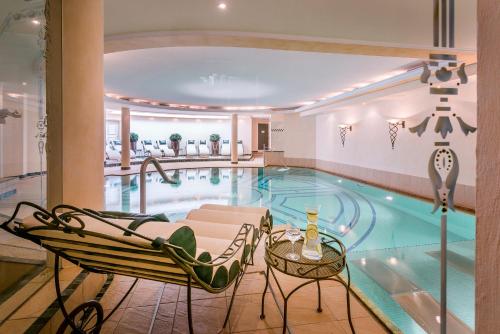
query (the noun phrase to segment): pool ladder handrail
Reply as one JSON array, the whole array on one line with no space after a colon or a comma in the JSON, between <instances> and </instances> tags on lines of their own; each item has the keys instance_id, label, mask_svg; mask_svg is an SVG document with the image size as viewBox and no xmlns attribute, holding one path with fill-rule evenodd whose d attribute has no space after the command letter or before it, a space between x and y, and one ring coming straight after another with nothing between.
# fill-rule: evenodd
<instances>
[{"instance_id":1,"label":"pool ladder handrail","mask_svg":"<svg viewBox=\"0 0 500 334\"><path fill-rule=\"evenodd\" d=\"M169 177L164 171L159 161L155 157L149 156L142 162L140 170L140 213L146 213L146 179L147 167L152 163L160 174L165 182L172 184L177 184L177 182Z\"/></svg>"}]
</instances>

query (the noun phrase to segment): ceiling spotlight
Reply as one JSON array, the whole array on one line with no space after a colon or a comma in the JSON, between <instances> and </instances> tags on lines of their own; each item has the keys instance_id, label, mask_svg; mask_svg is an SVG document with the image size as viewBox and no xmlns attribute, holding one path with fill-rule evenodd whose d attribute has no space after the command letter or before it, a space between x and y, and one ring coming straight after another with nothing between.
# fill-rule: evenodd
<instances>
[{"instance_id":1,"label":"ceiling spotlight","mask_svg":"<svg viewBox=\"0 0 500 334\"><path fill-rule=\"evenodd\" d=\"M22 82L22 86L27 86L27 82Z\"/></svg>"},{"instance_id":2,"label":"ceiling spotlight","mask_svg":"<svg viewBox=\"0 0 500 334\"><path fill-rule=\"evenodd\" d=\"M220 2L217 7L221 10L223 10L227 9L227 4L223 2Z\"/></svg>"},{"instance_id":3,"label":"ceiling spotlight","mask_svg":"<svg viewBox=\"0 0 500 334\"><path fill-rule=\"evenodd\" d=\"M40 25L41 23L39 20L35 19L34 19L30 22L32 22L32 24L36 25Z\"/></svg>"}]
</instances>

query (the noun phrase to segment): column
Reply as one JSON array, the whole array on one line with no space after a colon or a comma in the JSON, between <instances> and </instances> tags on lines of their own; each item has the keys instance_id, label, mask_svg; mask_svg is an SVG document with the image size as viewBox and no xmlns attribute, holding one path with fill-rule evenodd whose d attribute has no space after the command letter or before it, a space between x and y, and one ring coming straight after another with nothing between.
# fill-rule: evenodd
<instances>
[{"instance_id":1,"label":"column","mask_svg":"<svg viewBox=\"0 0 500 334\"><path fill-rule=\"evenodd\" d=\"M500 96L497 91L500 84L500 58L498 54L498 36L500 36L500 2L496 0L478 0L478 62L477 81L478 119L477 142L476 153L477 159L476 176L476 269L475 273L476 289L476 296L475 333L497 333L500 326L500 261L498 257L498 246L500 242L500 189L498 181L500 177L500 156L499 151L500 131Z\"/></svg>"},{"instance_id":2,"label":"column","mask_svg":"<svg viewBox=\"0 0 500 334\"><path fill-rule=\"evenodd\" d=\"M238 115L235 113L231 115L231 124L232 128L231 133L231 163L234 164L238 164L238 153L237 149L238 133Z\"/></svg>"},{"instance_id":3,"label":"column","mask_svg":"<svg viewBox=\"0 0 500 334\"><path fill-rule=\"evenodd\" d=\"M127 107L121 107L121 142L122 146L121 159L121 170L130 170L130 109Z\"/></svg>"},{"instance_id":4,"label":"column","mask_svg":"<svg viewBox=\"0 0 500 334\"><path fill-rule=\"evenodd\" d=\"M47 3L49 14L47 25L48 32L46 69L48 126L47 151L47 204L49 208L61 203L100 210L104 206L104 124L103 43L103 0L51 0Z\"/></svg>"}]
</instances>

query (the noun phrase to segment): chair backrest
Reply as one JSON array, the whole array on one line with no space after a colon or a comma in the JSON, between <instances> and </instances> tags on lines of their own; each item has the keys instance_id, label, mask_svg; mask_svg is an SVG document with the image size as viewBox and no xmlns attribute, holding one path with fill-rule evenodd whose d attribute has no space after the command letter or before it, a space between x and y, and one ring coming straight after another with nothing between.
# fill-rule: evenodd
<instances>
[{"instance_id":1,"label":"chair backrest","mask_svg":"<svg viewBox=\"0 0 500 334\"><path fill-rule=\"evenodd\" d=\"M121 141L119 140L112 140L111 143L112 146L115 147L121 147Z\"/></svg>"},{"instance_id":2,"label":"chair backrest","mask_svg":"<svg viewBox=\"0 0 500 334\"><path fill-rule=\"evenodd\" d=\"M188 140L187 143L189 145L195 145L195 140Z\"/></svg>"},{"instance_id":3,"label":"chair backrest","mask_svg":"<svg viewBox=\"0 0 500 334\"><path fill-rule=\"evenodd\" d=\"M159 145L163 146L167 145L167 141L165 140L159 140L158 143Z\"/></svg>"},{"instance_id":4,"label":"chair backrest","mask_svg":"<svg viewBox=\"0 0 500 334\"><path fill-rule=\"evenodd\" d=\"M206 143L206 140L200 140L199 143L201 145L206 145L207 141Z\"/></svg>"},{"instance_id":5,"label":"chair backrest","mask_svg":"<svg viewBox=\"0 0 500 334\"><path fill-rule=\"evenodd\" d=\"M222 142L224 145L229 144L229 140L223 140Z\"/></svg>"},{"instance_id":6,"label":"chair backrest","mask_svg":"<svg viewBox=\"0 0 500 334\"><path fill-rule=\"evenodd\" d=\"M242 144L242 140L238 140L237 143L238 144Z\"/></svg>"},{"instance_id":7,"label":"chair backrest","mask_svg":"<svg viewBox=\"0 0 500 334\"><path fill-rule=\"evenodd\" d=\"M143 144L145 145L149 145L147 146L152 145L153 145L152 140L143 140Z\"/></svg>"}]
</instances>

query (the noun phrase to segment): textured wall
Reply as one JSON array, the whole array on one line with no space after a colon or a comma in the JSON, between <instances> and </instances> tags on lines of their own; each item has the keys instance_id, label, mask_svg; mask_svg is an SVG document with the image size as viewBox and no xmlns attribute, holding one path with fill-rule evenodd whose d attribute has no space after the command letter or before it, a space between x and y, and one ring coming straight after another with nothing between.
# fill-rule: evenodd
<instances>
[{"instance_id":1,"label":"textured wall","mask_svg":"<svg viewBox=\"0 0 500 334\"><path fill-rule=\"evenodd\" d=\"M476 334L498 333L500 328L500 188L500 96L498 88L500 84L500 58L498 54L500 30L500 2L496 0L478 0L478 20L479 24L478 39L478 134L477 157L477 197L476 214L477 218L476 243Z\"/></svg>"}]
</instances>

